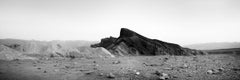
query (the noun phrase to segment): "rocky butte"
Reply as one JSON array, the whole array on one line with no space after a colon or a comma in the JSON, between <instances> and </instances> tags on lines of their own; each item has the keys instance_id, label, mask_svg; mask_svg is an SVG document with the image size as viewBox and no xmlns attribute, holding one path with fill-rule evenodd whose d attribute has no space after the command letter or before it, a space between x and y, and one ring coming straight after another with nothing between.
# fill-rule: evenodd
<instances>
[{"instance_id":1,"label":"rocky butte","mask_svg":"<svg viewBox=\"0 0 240 80\"><path fill-rule=\"evenodd\" d=\"M206 54L205 52L182 47L180 45L166 42L155 39L151 39L143 36L133 31L126 28L121 28L120 35L118 38L113 37L103 38L100 43L91 45L91 47L103 47L107 49L108 51L117 56L138 55L202 55Z\"/></svg>"}]
</instances>

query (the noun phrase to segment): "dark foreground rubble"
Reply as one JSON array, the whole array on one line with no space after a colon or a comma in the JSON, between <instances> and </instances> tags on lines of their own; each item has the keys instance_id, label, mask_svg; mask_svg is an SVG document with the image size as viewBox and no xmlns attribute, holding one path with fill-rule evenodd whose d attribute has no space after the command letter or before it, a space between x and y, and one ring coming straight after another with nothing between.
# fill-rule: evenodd
<instances>
[{"instance_id":1,"label":"dark foreground rubble","mask_svg":"<svg viewBox=\"0 0 240 80\"><path fill-rule=\"evenodd\" d=\"M215 54L213 55L208 55L186 56L171 56L167 55L161 56L134 56L110 58L77 58L73 59L65 58L50 58L47 60L20 60L6 61L0 60L0 80L240 80L240 56L235 55L219 54Z\"/></svg>"}]
</instances>

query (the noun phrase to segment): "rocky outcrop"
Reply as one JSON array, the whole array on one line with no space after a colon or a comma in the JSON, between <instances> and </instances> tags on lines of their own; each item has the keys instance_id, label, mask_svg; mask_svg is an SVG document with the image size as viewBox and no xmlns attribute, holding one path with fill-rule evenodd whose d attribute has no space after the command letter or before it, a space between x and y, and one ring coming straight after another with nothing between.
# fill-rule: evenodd
<instances>
[{"instance_id":1,"label":"rocky outcrop","mask_svg":"<svg viewBox=\"0 0 240 80\"><path fill-rule=\"evenodd\" d=\"M45 41L25 40L11 39L10 39L0 39L0 45L4 46L10 50L15 52L8 53L8 54L15 53L20 53L26 55L37 55L55 57L60 57L75 58L92 57L114 57L109 51L104 48L98 47L100 48L91 48L90 45L97 42L83 41Z\"/></svg>"},{"instance_id":2,"label":"rocky outcrop","mask_svg":"<svg viewBox=\"0 0 240 80\"><path fill-rule=\"evenodd\" d=\"M122 28L120 32L120 36L117 38L111 37L102 39L100 43L92 45L90 46L95 47L103 47L110 51L112 54L121 56L128 55L190 55L205 54L204 52L196 50L185 48L182 47L176 44L166 42L155 39L150 39L139 34L131 30L124 28Z\"/></svg>"},{"instance_id":3,"label":"rocky outcrop","mask_svg":"<svg viewBox=\"0 0 240 80\"><path fill-rule=\"evenodd\" d=\"M31 57L26 56L19 52L15 50L8 47L9 46L0 45L0 60L10 60L23 59L36 59Z\"/></svg>"}]
</instances>

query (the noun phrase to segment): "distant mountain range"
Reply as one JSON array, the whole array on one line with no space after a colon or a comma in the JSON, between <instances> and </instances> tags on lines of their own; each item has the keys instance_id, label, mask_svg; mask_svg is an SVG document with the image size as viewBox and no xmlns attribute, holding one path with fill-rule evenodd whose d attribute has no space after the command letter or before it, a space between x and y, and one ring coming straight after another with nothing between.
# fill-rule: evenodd
<instances>
[{"instance_id":1,"label":"distant mountain range","mask_svg":"<svg viewBox=\"0 0 240 80\"><path fill-rule=\"evenodd\" d=\"M223 49L227 49L236 48L240 48L240 42L217 42L213 43L207 43L195 44L183 46L185 47L193 49L204 50L208 50Z\"/></svg>"}]
</instances>

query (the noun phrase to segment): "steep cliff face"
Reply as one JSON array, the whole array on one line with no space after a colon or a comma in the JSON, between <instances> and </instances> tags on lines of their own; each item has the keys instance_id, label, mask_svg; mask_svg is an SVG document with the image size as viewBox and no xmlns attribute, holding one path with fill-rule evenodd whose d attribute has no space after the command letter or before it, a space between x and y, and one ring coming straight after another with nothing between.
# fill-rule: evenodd
<instances>
[{"instance_id":1,"label":"steep cliff face","mask_svg":"<svg viewBox=\"0 0 240 80\"><path fill-rule=\"evenodd\" d=\"M154 39L150 39L139 34L131 30L124 28L122 28L120 32L120 36L117 38L111 37L102 39L100 43L92 45L92 47L103 47L110 51L112 54L121 56L128 55L190 55L205 54L205 53L201 51L184 48L176 44L165 42L158 40Z\"/></svg>"}]
</instances>

